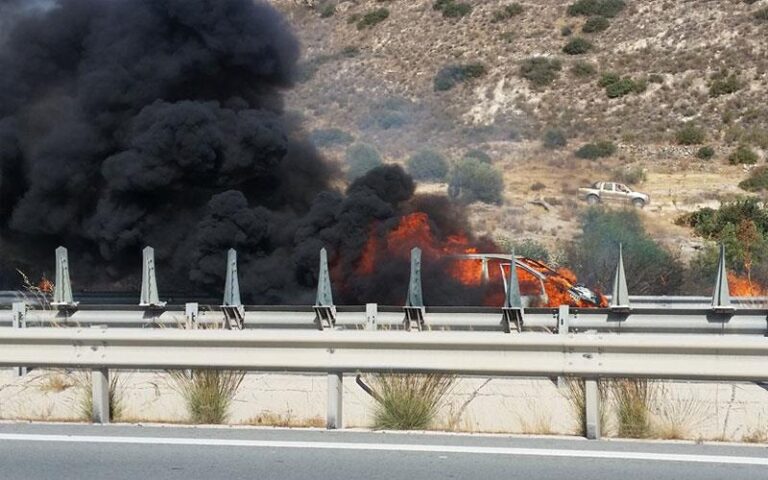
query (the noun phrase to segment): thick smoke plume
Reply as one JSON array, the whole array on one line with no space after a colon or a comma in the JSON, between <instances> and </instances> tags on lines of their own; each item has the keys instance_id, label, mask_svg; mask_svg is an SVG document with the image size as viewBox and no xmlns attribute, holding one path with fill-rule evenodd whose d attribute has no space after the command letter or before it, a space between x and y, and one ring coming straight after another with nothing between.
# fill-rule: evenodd
<instances>
[{"instance_id":1,"label":"thick smoke plume","mask_svg":"<svg viewBox=\"0 0 768 480\"><path fill-rule=\"evenodd\" d=\"M310 302L316 280L318 251L323 245L330 250L339 303L367 301L401 302L407 286L407 259L395 259L365 278L354 274L370 236L385 236L403 216L416 210L430 212L435 236L442 237L463 229L462 215L444 201L414 198L414 182L398 167L382 167L361 178L343 193L333 188L337 172L323 161L297 124L284 115L281 91L291 86L299 51L298 42L280 15L271 6L251 0L56 0L33 2L0 1L4 21L0 26L0 258L8 265L26 266L33 275L49 269L53 248L60 243L69 246L75 289L136 288L141 247L151 244L156 250L161 289L220 292L223 282L225 249L235 247L240 255L241 287L248 302ZM434 299L454 298L457 287L442 279Z\"/></svg>"}]
</instances>

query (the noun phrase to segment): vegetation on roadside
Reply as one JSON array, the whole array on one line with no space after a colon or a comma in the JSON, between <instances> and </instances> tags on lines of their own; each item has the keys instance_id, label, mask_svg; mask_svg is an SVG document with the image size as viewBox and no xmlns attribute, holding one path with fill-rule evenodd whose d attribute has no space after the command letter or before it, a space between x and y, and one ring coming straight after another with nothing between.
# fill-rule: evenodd
<instances>
[{"instance_id":1,"label":"vegetation on roadside","mask_svg":"<svg viewBox=\"0 0 768 480\"><path fill-rule=\"evenodd\" d=\"M82 419L90 422L93 417L93 390L92 375L90 371L79 371L74 374L74 385L78 391L77 402L77 406ZM124 386L120 374L114 370L110 371L109 384L109 409L110 419L118 419L124 414Z\"/></svg>"},{"instance_id":2,"label":"vegetation on roadside","mask_svg":"<svg viewBox=\"0 0 768 480\"><path fill-rule=\"evenodd\" d=\"M495 10L492 17L492 21L496 22L500 22L508 20L523 13L524 8L521 4L517 3L513 3L504 6L499 9Z\"/></svg>"},{"instance_id":3,"label":"vegetation on roadside","mask_svg":"<svg viewBox=\"0 0 768 480\"><path fill-rule=\"evenodd\" d=\"M721 71L711 77L709 85L709 93L711 97L717 97L734 93L741 89L743 85L736 74L730 73L730 74L726 71Z\"/></svg>"},{"instance_id":4,"label":"vegetation on roadside","mask_svg":"<svg viewBox=\"0 0 768 480\"><path fill-rule=\"evenodd\" d=\"M626 6L625 2L622 0L578 0L569 6L567 10L568 15L575 16L591 16L614 17L620 13Z\"/></svg>"},{"instance_id":5,"label":"vegetation on roadside","mask_svg":"<svg viewBox=\"0 0 768 480\"><path fill-rule=\"evenodd\" d=\"M617 415L618 436L622 438L648 438L651 434L651 409L655 400L656 391L654 382L647 379L612 379L609 384L610 391Z\"/></svg>"},{"instance_id":6,"label":"vegetation on roadside","mask_svg":"<svg viewBox=\"0 0 768 480\"><path fill-rule=\"evenodd\" d=\"M607 72L602 75L598 83L598 85L604 88L608 98L617 98L622 97L631 93L643 93L647 88L647 80L641 79L634 79L628 76L622 77L613 72Z\"/></svg>"},{"instance_id":7,"label":"vegetation on roadside","mask_svg":"<svg viewBox=\"0 0 768 480\"><path fill-rule=\"evenodd\" d=\"M597 69L594 64L581 60L574 62L571 68L573 75L580 78L591 77L597 73Z\"/></svg>"},{"instance_id":8,"label":"vegetation on roadside","mask_svg":"<svg viewBox=\"0 0 768 480\"><path fill-rule=\"evenodd\" d=\"M654 240L646 231L639 214L635 209L610 210L599 207L592 207L581 218L582 235L566 249L567 264L573 270L579 272L579 281L587 285L591 285L604 292L610 292L617 260L618 244L623 244L623 257L627 275L629 292L635 295L669 295L679 291L683 280L683 266L677 257Z\"/></svg>"},{"instance_id":9,"label":"vegetation on roadside","mask_svg":"<svg viewBox=\"0 0 768 480\"><path fill-rule=\"evenodd\" d=\"M581 378L565 378L566 384L565 396L571 408L573 414L576 419L576 435L585 436L587 432L586 423L586 402L585 381ZM598 394L600 405L600 431L605 432L608 416L608 390L604 381L598 380Z\"/></svg>"},{"instance_id":10,"label":"vegetation on roadside","mask_svg":"<svg viewBox=\"0 0 768 480\"><path fill-rule=\"evenodd\" d=\"M739 183L739 187L744 190L751 192L768 191L768 167L764 166L760 166L752 170L748 178Z\"/></svg>"},{"instance_id":11,"label":"vegetation on roadside","mask_svg":"<svg viewBox=\"0 0 768 480\"><path fill-rule=\"evenodd\" d=\"M680 145L684 145L688 146L701 144L705 141L706 137L705 131L689 121L675 133L676 142Z\"/></svg>"},{"instance_id":12,"label":"vegetation on roadside","mask_svg":"<svg viewBox=\"0 0 768 480\"><path fill-rule=\"evenodd\" d=\"M708 146L703 146L697 150L696 157L702 160L709 160L713 158L715 154L715 150L712 147Z\"/></svg>"},{"instance_id":13,"label":"vegetation on roadside","mask_svg":"<svg viewBox=\"0 0 768 480\"><path fill-rule=\"evenodd\" d=\"M171 385L182 397L186 405L189 421L195 424L221 424L226 422L231 404L245 376L245 371L231 370L198 369L190 372L181 370L169 371Z\"/></svg>"},{"instance_id":14,"label":"vegetation on roadside","mask_svg":"<svg viewBox=\"0 0 768 480\"><path fill-rule=\"evenodd\" d=\"M598 33L606 30L609 28L610 24L609 20L603 16L592 16L587 19L582 28L582 33Z\"/></svg>"},{"instance_id":15,"label":"vegetation on roadside","mask_svg":"<svg viewBox=\"0 0 768 480\"><path fill-rule=\"evenodd\" d=\"M579 55L584 54L590 51L593 47L592 43L585 39L580 37L574 37L563 47L562 51L569 55Z\"/></svg>"},{"instance_id":16,"label":"vegetation on roadside","mask_svg":"<svg viewBox=\"0 0 768 480\"><path fill-rule=\"evenodd\" d=\"M451 375L437 374L375 374L370 377L370 386L378 397L374 415L374 426L378 429L405 430L423 430L429 428L434 422L447 395L455 383L456 377Z\"/></svg>"}]
</instances>

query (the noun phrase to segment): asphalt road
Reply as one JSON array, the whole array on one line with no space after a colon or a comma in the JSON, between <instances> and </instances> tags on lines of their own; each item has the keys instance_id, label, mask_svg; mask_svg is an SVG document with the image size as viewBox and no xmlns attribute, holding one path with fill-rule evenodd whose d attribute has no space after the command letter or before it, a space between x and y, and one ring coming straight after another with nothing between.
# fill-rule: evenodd
<instances>
[{"instance_id":1,"label":"asphalt road","mask_svg":"<svg viewBox=\"0 0 768 480\"><path fill-rule=\"evenodd\" d=\"M594 442L577 439L466 435L339 432L270 429L17 424L0 424L0 480L89 479L193 480L198 479L319 480L362 479L409 480L455 479L598 480L620 479L721 480L768 479L768 447L619 441Z\"/></svg>"}]
</instances>

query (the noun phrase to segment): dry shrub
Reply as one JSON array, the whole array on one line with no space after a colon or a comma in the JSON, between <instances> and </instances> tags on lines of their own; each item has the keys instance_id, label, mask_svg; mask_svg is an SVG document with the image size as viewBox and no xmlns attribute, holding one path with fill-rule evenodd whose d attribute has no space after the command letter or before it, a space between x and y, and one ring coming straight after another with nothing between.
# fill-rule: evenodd
<instances>
[{"instance_id":1,"label":"dry shrub","mask_svg":"<svg viewBox=\"0 0 768 480\"><path fill-rule=\"evenodd\" d=\"M260 426L267 426L292 428L299 427L324 428L327 422L321 417L317 416L306 418L295 417L290 410L285 414L281 414L269 411L265 411L255 417L249 419L245 422L247 425Z\"/></svg>"},{"instance_id":2,"label":"dry shrub","mask_svg":"<svg viewBox=\"0 0 768 480\"><path fill-rule=\"evenodd\" d=\"M89 421L93 418L93 407L92 376L91 371L87 370L73 372L72 381L78 392L77 400L77 404L80 415L84 420ZM109 380L109 409L110 419L114 420L121 418L124 412L124 383L120 375L116 372L111 372Z\"/></svg>"},{"instance_id":3,"label":"dry shrub","mask_svg":"<svg viewBox=\"0 0 768 480\"><path fill-rule=\"evenodd\" d=\"M655 418L653 428L653 436L665 439L686 439L692 437L692 430L704 423L708 419L706 402L693 395L683 396L672 392L668 385L661 384L655 396L654 411Z\"/></svg>"},{"instance_id":4,"label":"dry shrub","mask_svg":"<svg viewBox=\"0 0 768 480\"><path fill-rule=\"evenodd\" d=\"M169 372L172 388L182 396L186 404L190 422L197 424L222 424L227 420L231 404L245 376L245 372L237 370L225 370L201 369L192 371L174 370Z\"/></svg>"},{"instance_id":5,"label":"dry shrub","mask_svg":"<svg viewBox=\"0 0 768 480\"><path fill-rule=\"evenodd\" d=\"M616 410L618 425L618 436L626 438L646 438L650 436L651 432L650 414L655 394L655 386L649 379L615 379L610 382L610 389Z\"/></svg>"},{"instance_id":6,"label":"dry shrub","mask_svg":"<svg viewBox=\"0 0 768 480\"><path fill-rule=\"evenodd\" d=\"M438 374L374 374L371 379L371 386L378 396L374 419L374 426L380 429L403 430L422 430L428 428L435 419L446 395L454 385L456 377L452 375Z\"/></svg>"}]
</instances>

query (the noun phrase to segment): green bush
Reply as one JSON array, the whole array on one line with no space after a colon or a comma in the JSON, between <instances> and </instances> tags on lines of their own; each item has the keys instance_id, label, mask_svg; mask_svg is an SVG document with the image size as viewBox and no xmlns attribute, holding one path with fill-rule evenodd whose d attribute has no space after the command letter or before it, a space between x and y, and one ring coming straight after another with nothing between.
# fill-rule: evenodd
<instances>
[{"instance_id":1,"label":"green bush","mask_svg":"<svg viewBox=\"0 0 768 480\"><path fill-rule=\"evenodd\" d=\"M602 74L600 79L598 83L600 87L605 87L618 82L622 79L619 75L613 72L607 72Z\"/></svg>"},{"instance_id":2,"label":"green bush","mask_svg":"<svg viewBox=\"0 0 768 480\"><path fill-rule=\"evenodd\" d=\"M610 292L616 265L618 243L622 244L629 291L632 295L669 295L678 292L683 280L682 267L676 257L658 243L646 232L639 214L635 209L609 210L597 207L589 209L582 218L581 225L582 235L568 246L566 253L568 264L578 275L580 282L605 292Z\"/></svg>"},{"instance_id":3,"label":"green bush","mask_svg":"<svg viewBox=\"0 0 768 480\"><path fill-rule=\"evenodd\" d=\"M606 95L610 98L616 98L621 97L633 92L635 89L635 84L632 79L628 77L624 77L616 82L610 84L605 87Z\"/></svg>"},{"instance_id":4,"label":"green bush","mask_svg":"<svg viewBox=\"0 0 768 480\"><path fill-rule=\"evenodd\" d=\"M483 76L487 73L487 69L483 64L477 63L458 65L453 64L442 67L435 76L433 82L435 91L444 91L449 90L459 84L475 78Z\"/></svg>"},{"instance_id":5,"label":"green bush","mask_svg":"<svg viewBox=\"0 0 768 480\"><path fill-rule=\"evenodd\" d=\"M454 0L436 0L433 5L433 9L442 12L443 17L448 18L459 18L469 14L472 10L472 6L470 4L461 2L458 3Z\"/></svg>"},{"instance_id":6,"label":"green bush","mask_svg":"<svg viewBox=\"0 0 768 480\"><path fill-rule=\"evenodd\" d=\"M326 3L322 5L321 4L319 11L321 19L322 18L327 18L333 16L336 12L336 5L333 3Z\"/></svg>"},{"instance_id":7,"label":"green bush","mask_svg":"<svg viewBox=\"0 0 768 480\"><path fill-rule=\"evenodd\" d=\"M597 141L599 142L585 144L575 152L576 157L584 159L594 159L608 157L612 156L616 151L616 147L611 141Z\"/></svg>"},{"instance_id":8,"label":"green bush","mask_svg":"<svg viewBox=\"0 0 768 480\"><path fill-rule=\"evenodd\" d=\"M507 20L515 16L522 14L524 10L523 6L518 3L512 3L501 8L495 11L493 14L492 20L495 22L499 22Z\"/></svg>"},{"instance_id":9,"label":"green bush","mask_svg":"<svg viewBox=\"0 0 768 480\"><path fill-rule=\"evenodd\" d=\"M487 153L482 150L478 149L472 149L465 154L463 158L468 158L477 160L484 163L492 164L492 158Z\"/></svg>"},{"instance_id":10,"label":"green bush","mask_svg":"<svg viewBox=\"0 0 768 480\"><path fill-rule=\"evenodd\" d=\"M444 180L448 172L448 163L444 157L438 152L431 150L423 150L410 157L407 163L407 171L415 180L435 180L440 181Z\"/></svg>"},{"instance_id":11,"label":"green bush","mask_svg":"<svg viewBox=\"0 0 768 480\"><path fill-rule=\"evenodd\" d=\"M613 178L617 181L630 185L637 185L644 182L647 179L645 170L640 166L633 166L634 167L616 169L613 174Z\"/></svg>"},{"instance_id":12,"label":"green bush","mask_svg":"<svg viewBox=\"0 0 768 480\"><path fill-rule=\"evenodd\" d=\"M619 14L624 9L626 5L623 0L579 0L569 6L567 10L567 13L572 16L600 16L612 18Z\"/></svg>"},{"instance_id":13,"label":"green bush","mask_svg":"<svg viewBox=\"0 0 768 480\"><path fill-rule=\"evenodd\" d=\"M765 7L761 9L754 12L753 17L757 20L761 22L768 22L768 7Z\"/></svg>"},{"instance_id":14,"label":"green bush","mask_svg":"<svg viewBox=\"0 0 768 480\"><path fill-rule=\"evenodd\" d=\"M382 164L382 161L379 153L373 146L362 143L356 143L347 148L346 155L346 162L348 167L347 178L351 181L363 175L372 169Z\"/></svg>"},{"instance_id":15,"label":"green bush","mask_svg":"<svg viewBox=\"0 0 768 480\"><path fill-rule=\"evenodd\" d=\"M184 371L175 370L169 372L173 387L183 398L187 408L190 422L197 424L221 424L226 422L231 404L245 376L244 371L201 369L192 371L190 376Z\"/></svg>"},{"instance_id":16,"label":"green bush","mask_svg":"<svg viewBox=\"0 0 768 480\"><path fill-rule=\"evenodd\" d=\"M749 178L739 183L739 187L744 190L751 192L764 191L768 190L768 167L762 166L754 169L750 174Z\"/></svg>"},{"instance_id":17,"label":"green bush","mask_svg":"<svg viewBox=\"0 0 768 480\"><path fill-rule=\"evenodd\" d=\"M737 75L733 74L728 75L727 73L721 71L721 73L713 77L710 82L709 89L709 93L711 97L718 97L720 96L734 93L742 88L742 84Z\"/></svg>"},{"instance_id":18,"label":"green bush","mask_svg":"<svg viewBox=\"0 0 768 480\"><path fill-rule=\"evenodd\" d=\"M675 137L677 144L682 145L698 145L703 143L706 136L704 130L689 122L676 132Z\"/></svg>"},{"instance_id":19,"label":"green bush","mask_svg":"<svg viewBox=\"0 0 768 480\"><path fill-rule=\"evenodd\" d=\"M357 22L357 26L358 30L362 30L366 28L370 28L382 22L388 18L390 14L389 10L386 8L378 8L367 13Z\"/></svg>"},{"instance_id":20,"label":"green bush","mask_svg":"<svg viewBox=\"0 0 768 480\"><path fill-rule=\"evenodd\" d=\"M703 160L709 160L713 158L715 153L714 149L712 147L708 146L704 146L700 148L699 148L696 154L696 157Z\"/></svg>"},{"instance_id":21,"label":"green bush","mask_svg":"<svg viewBox=\"0 0 768 480\"><path fill-rule=\"evenodd\" d=\"M520 75L531 82L535 87L542 87L551 84L557 77L562 67L561 62L557 59L552 59L545 57L531 57L522 62L520 68Z\"/></svg>"},{"instance_id":22,"label":"green bush","mask_svg":"<svg viewBox=\"0 0 768 480\"><path fill-rule=\"evenodd\" d=\"M572 39L563 47L562 51L569 55L577 55L584 54L591 50L593 46L590 41L580 37L576 37Z\"/></svg>"},{"instance_id":23,"label":"green bush","mask_svg":"<svg viewBox=\"0 0 768 480\"><path fill-rule=\"evenodd\" d=\"M582 28L582 32L587 33L596 33L604 31L611 25L608 19L602 16L592 16L587 19Z\"/></svg>"},{"instance_id":24,"label":"green bush","mask_svg":"<svg viewBox=\"0 0 768 480\"><path fill-rule=\"evenodd\" d=\"M747 145L739 145L736 150L731 153L728 158L730 164L734 165L739 164L747 164L749 165L757 163L758 159L757 154L750 149Z\"/></svg>"},{"instance_id":25,"label":"green bush","mask_svg":"<svg viewBox=\"0 0 768 480\"><path fill-rule=\"evenodd\" d=\"M591 63L580 60L573 64L571 71L574 76L582 78L591 76L595 75L597 71L595 66Z\"/></svg>"},{"instance_id":26,"label":"green bush","mask_svg":"<svg viewBox=\"0 0 768 480\"><path fill-rule=\"evenodd\" d=\"M655 393L654 383L647 379L615 379L610 382L610 390L616 409L618 424L618 436L622 438L648 438L651 433L651 410L654 403Z\"/></svg>"},{"instance_id":27,"label":"green bush","mask_svg":"<svg viewBox=\"0 0 768 480\"><path fill-rule=\"evenodd\" d=\"M327 128L325 129L315 129L310 135L310 139L315 146L323 148L337 145L345 145L351 143L354 139L354 137L348 133L338 128Z\"/></svg>"},{"instance_id":28,"label":"green bush","mask_svg":"<svg viewBox=\"0 0 768 480\"><path fill-rule=\"evenodd\" d=\"M656 83L659 84L664 82L664 78L662 75L658 74L652 74L648 76L648 81L652 83Z\"/></svg>"},{"instance_id":29,"label":"green bush","mask_svg":"<svg viewBox=\"0 0 768 480\"><path fill-rule=\"evenodd\" d=\"M521 256L541 261L547 263L551 261L551 256L547 248L541 243L533 239L513 240L506 237L499 238L495 240L501 251L508 252L514 250L515 254Z\"/></svg>"},{"instance_id":30,"label":"green bush","mask_svg":"<svg viewBox=\"0 0 768 480\"><path fill-rule=\"evenodd\" d=\"M462 200L467 202L478 201L491 204L501 204L503 200L503 184L502 173L492 166L472 158L464 158L454 164L449 174L449 195L453 198Z\"/></svg>"},{"instance_id":31,"label":"green bush","mask_svg":"<svg viewBox=\"0 0 768 480\"><path fill-rule=\"evenodd\" d=\"M542 143L545 148L552 149L558 149L567 146L567 139L564 132L559 129L549 129L545 131L542 139Z\"/></svg>"}]
</instances>

